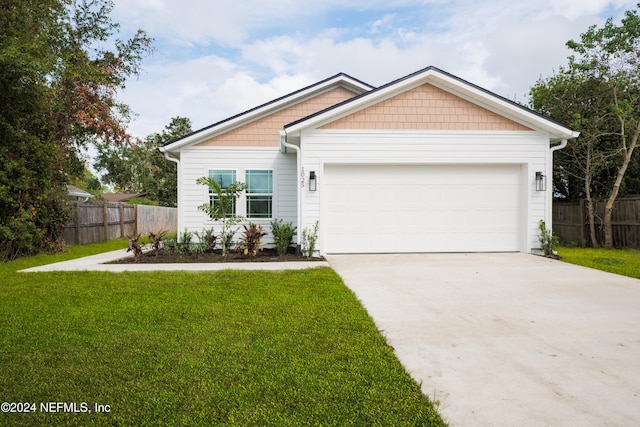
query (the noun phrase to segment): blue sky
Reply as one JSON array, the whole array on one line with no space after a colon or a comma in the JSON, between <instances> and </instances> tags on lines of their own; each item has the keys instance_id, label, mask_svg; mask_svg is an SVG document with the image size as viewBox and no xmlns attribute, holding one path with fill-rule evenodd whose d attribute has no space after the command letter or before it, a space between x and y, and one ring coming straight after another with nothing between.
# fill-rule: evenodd
<instances>
[{"instance_id":1,"label":"blue sky","mask_svg":"<svg viewBox=\"0 0 640 427\"><path fill-rule=\"evenodd\" d=\"M428 66L433 65L508 98L526 103L528 90L540 76L547 76L567 61L566 40L575 39L591 25L602 25L608 16L618 20L625 10L634 9L637 0L480 0L212 0L115 0L113 19L121 24L121 37L129 37L140 27L155 39L155 53L144 61L142 74L130 82L120 96L138 115L129 128L134 135L141 137L160 130L175 116L190 117L195 130L340 72L377 86Z\"/></svg>"}]
</instances>

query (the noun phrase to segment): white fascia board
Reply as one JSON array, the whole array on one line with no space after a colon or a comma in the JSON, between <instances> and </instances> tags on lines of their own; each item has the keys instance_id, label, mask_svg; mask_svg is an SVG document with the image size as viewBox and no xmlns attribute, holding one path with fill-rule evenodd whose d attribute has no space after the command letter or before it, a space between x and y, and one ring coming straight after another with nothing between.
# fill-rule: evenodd
<instances>
[{"instance_id":1,"label":"white fascia board","mask_svg":"<svg viewBox=\"0 0 640 427\"><path fill-rule=\"evenodd\" d=\"M341 86L358 94L369 91L373 88L365 84L348 76L341 74L334 77L326 81L319 85L314 85L300 91L295 92L290 95L267 103L223 121L216 125L203 129L192 134L169 145L159 148L163 152L174 152L185 146L196 144L227 132L259 119L267 116L288 106L316 96L333 88Z\"/></svg>"},{"instance_id":2,"label":"white fascia board","mask_svg":"<svg viewBox=\"0 0 640 427\"><path fill-rule=\"evenodd\" d=\"M435 69L430 68L421 73L402 79L397 83L382 88L353 101L329 110L286 128L287 134L296 134L305 129L322 126L343 117L426 83L430 84L498 114L520 123L535 130L543 130L550 134L552 141L576 138L579 133L519 106L463 81L446 75Z\"/></svg>"}]
</instances>

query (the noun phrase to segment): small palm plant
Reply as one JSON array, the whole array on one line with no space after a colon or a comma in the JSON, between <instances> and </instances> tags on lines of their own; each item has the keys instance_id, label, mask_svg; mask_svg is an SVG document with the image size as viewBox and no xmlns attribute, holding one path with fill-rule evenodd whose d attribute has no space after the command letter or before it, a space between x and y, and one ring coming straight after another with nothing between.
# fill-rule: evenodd
<instances>
[{"instance_id":1,"label":"small palm plant","mask_svg":"<svg viewBox=\"0 0 640 427\"><path fill-rule=\"evenodd\" d=\"M236 231L233 227L245 219L235 214L234 207L237 199L246 188L246 184L241 182L235 182L225 187L213 178L209 177L202 177L197 179L197 184L208 186L213 193L216 194L216 199L210 203L199 206L198 209L204 212L213 220L217 222L221 225L220 242L222 247L223 255L226 257L231 248L231 241Z\"/></svg>"},{"instance_id":2,"label":"small palm plant","mask_svg":"<svg viewBox=\"0 0 640 427\"><path fill-rule=\"evenodd\" d=\"M162 244L162 242L167 233L167 231L161 231L157 233L151 232L149 232L149 237L152 241L152 246L154 250L156 258L158 254L160 248Z\"/></svg>"},{"instance_id":3,"label":"small palm plant","mask_svg":"<svg viewBox=\"0 0 640 427\"><path fill-rule=\"evenodd\" d=\"M137 261L142 254L142 248L138 240L142 236L139 234L131 236L127 236L128 238L128 247L127 252L133 252L134 256L134 257Z\"/></svg>"},{"instance_id":4,"label":"small palm plant","mask_svg":"<svg viewBox=\"0 0 640 427\"><path fill-rule=\"evenodd\" d=\"M239 240L238 246L242 249L245 255L249 254L250 256L255 257L260 246L262 238L267 235L262 226L253 223L249 223L249 226L243 225L244 230L245 230Z\"/></svg>"}]
</instances>

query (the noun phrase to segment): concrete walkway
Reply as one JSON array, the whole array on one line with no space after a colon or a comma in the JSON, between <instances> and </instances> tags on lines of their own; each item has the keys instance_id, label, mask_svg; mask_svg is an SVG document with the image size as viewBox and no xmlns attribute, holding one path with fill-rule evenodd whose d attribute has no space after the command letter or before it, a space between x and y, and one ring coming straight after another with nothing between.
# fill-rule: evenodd
<instances>
[{"instance_id":1,"label":"concrete walkway","mask_svg":"<svg viewBox=\"0 0 640 427\"><path fill-rule=\"evenodd\" d=\"M440 403L439 411L454 426L640 426L640 281L531 255L505 254L340 255L328 257L329 262L363 303L407 370L421 385L424 393Z\"/></svg>"},{"instance_id":2,"label":"concrete walkway","mask_svg":"<svg viewBox=\"0 0 640 427\"><path fill-rule=\"evenodd\" d=\"M241 270L279 270L300 269L323 266L328 266L328 262L322 261L267 262L220 263L184 263L178 264L174 263L154 264L106 264L132 255L123 249L77 259L30 268L19 271L28 273L37 272L66 271L97 271L114 272L139 271L214 271L230 269Z\"/></svg>"}]
</instances>

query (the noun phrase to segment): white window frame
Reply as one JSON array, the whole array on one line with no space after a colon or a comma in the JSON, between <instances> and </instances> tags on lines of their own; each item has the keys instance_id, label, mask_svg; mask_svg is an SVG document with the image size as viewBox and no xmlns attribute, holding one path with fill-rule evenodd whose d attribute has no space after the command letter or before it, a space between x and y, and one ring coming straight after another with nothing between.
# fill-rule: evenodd
<instances>
[{"instance_id":1,"label":"white window frame","mask_svg":"<svg viewBox=\"0 0 640 427\"><path fill-rule=\"evenodd\" d=\"M267 168L251 168L251 169L244 169L245 181L247 188L244 194L244 206L246 218L250 220L269 220L274 218L274 201L275 195L274 191L275 179L275 174L273 169ZM256 192L254 193L250 192L249 183L249 174L252 172L269 172L270 182L270 192ZM251 216L249 208L249 204L252 197L258 197L269 198L268 203L269 209L268 216Z\"/></svg>"},{"instance_id":2,"label":"white window frame","mask_svg":"<svg viewBox=\"0 0 640 427\"><path fill-rule=\"evenodd\" d=\"M238 170L230 168L209 168L207 172L207 176L212 179L212 172L233 172L233 183L238 182ZM207 191L209 202L210 204L214 203L215 198L217 198L217 194L214 193L210 187L208 187ZM233 215L238 215L238 200L236 200L236 204L234 206L233 212L228 217L235 216Z\"/></svg>"}]
</instances>

